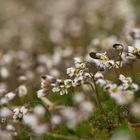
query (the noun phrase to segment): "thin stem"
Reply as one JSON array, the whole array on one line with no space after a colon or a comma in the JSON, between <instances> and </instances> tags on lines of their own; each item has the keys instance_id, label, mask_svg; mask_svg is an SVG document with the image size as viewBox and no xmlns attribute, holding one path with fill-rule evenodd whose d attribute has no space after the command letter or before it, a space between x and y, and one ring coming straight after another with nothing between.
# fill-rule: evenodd
<instances>
[{"instance_id":1,"label":"thin stem","mask_svg":"<svg viewBox=\"0 0 140 140\"><path fill-rule=\"evenodd\" d=\"M42 100L44 104L48 106L49 109L51 109L55 106L54 103L52 103L49 99L45 97L41 97L40 99Z\"/></svg>"},{"instance_id":2,"label":"thin stem","mask_svg":"<svg viewBox=\"0 0 140 140\"><path fill-rule=\"evenodd\" d=\"M122 57L123 49L122 49L120 53L119 59L120 58L119 68L121 68Z\"/></svg>"},{"instance_id":3,"label":"thin stem","mask_svg":"<svg viewBox=\"0 0 140 140\"><path fill-rule=\"evenodd\" d=\"M98 92L98 89L95 82L94 83L94 88L92 84L91 85L91 86L93 90L94 92L95 90L95 96L96 102L98 106L99 107L101 112L104 113L104 111L101 103L100 100Z\"/></svg>"},{"instance_id":4,"label":"thin stem","mask_svg":"<svg viewBox=\"0 0 140 140\"><path fill-rule=\"evenodd\" d=\"M70 136L63 135L59 134L55 134L55 133L48 132L47 135L48 136L56 138L64 139L65 140L79 140L79 138L78 137Z\"/></svg>"}]
</instances>

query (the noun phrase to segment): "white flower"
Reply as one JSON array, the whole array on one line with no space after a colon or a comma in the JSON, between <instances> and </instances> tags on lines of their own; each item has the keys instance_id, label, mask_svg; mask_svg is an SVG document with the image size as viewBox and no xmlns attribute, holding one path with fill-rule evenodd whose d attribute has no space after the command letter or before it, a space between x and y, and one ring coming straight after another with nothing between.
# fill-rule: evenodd
<instances>
[{"instance_id":1,"label":"white flower","mask_svg":"<svg viewBox=\"0 0 140 140\"><path fill-rule=\"evenodd\" d=\"M6 94L6 98L10 101L10 100L15 99L13 98L17 95L15 93L11 92L10 92Z\"/></svg>"},{"instance_id":2,"label":"white flower","mask_svg":"<svg viewBox=\"0 0 140 140\"><path fill-rule=\"evenodd\" d=\"M43 106L39 105L38 105L36 106L35 106L34 110L35 114L40 115L38 116L43 116L45 114L45 110Z\"/></svg>"},{"instance_id":3,"label":"white flower","mask_svg":"<svg viewBox=\"0 0 140 140\"><path fill-rule=\"evenodd\" d=\"M77 57L74 58L75 67L79 69L81 68L84 69L86 68L86 64L83 58Z\"/></svg>"},{"instance_id":4,"label":"white flower","mask_svg":"<svg viewBox=\"0 0 140 140\"><path fill-rule=\"evenodd\" d=\"M107 55L106 56L107 52L103 52L105 53L96 53L96 57L104 61L108 61L109 59Z\"/></svg>"},{"instance_id":5,"label":"white flower","mask_svg":"<svg viewBox=\"0 0 140 140\"><path fill-rule=\"evenodd\" d=\"M134 98L134 93L132 91L126 90L127 91L122 91L117 93L111 94L111 96L116 102L117 103L120 105L126 105L132 102Z\"/></svg>"},{"instance_id":6,"label":"white flower","mask_svg":"<svg viewBox=\"0 0 140 140\"><path fill-rule=\"evenodd\" d=\"M83 101L85 102L81 102L80 107L81 110L87 113L92 113L93 111L93 107L92 103L88 101Z\"/></svg>"},{"instance_id":7,"label":"white flower","mask_svg":"<svg viewBox=\"0 0 140 140\"><path fill-rule=\"evenodd\" d=\"M18 88L18 93L19 97L22 97L26 95L28 91L26 86L24 85L20 85Z\"/></svg>"},{"instance_id":8,"label":"white flower","mask_svg":"<svg viewBox=\"0 0 140 140\"><path fill-rule=\"evenodd\" d=\"M83 80L83 76L79 76L81 77L75 77L73 81L73 87L75 87L81 85L81 84Z\"/></svg>"},{"instance_id":9,"label":"white flower","mask_svg":"<svg viewBox=\"0 0 140 140\"><path fill-rule=\"evenodd\" d=\"M104 78L103 74L99 71L94 75L94 78L95 80Z\"/></svg>"},{"instance_id":10,"label":"white flower","mask_svg":"<svg viewBox=\"0 0 140 140\"><path fill-rule=\"evenodd\" d=\"M5 118L10 116L12 114L11 110L6 107L2 107L0 110L0 117L1 117Z\"/></svg>"},{"instance_id":11,"label":"white flower","mask_svg":"<svg viewBox=\"0 0 140 140\"><path fill-rule=\"evenodd\" d=\"M106 81L102 79L98 79L96 82L96 84L100 86L101 87L105 86L106 85Z\"/></svg>"},{"instance_id":12,"label":"white flower","mask_svg":"<svg viewBox=\"0 0 140 140\"><path fill-rule=\"evenodd\" d=\"M60 87L53 87L52 92L60 92Z\"/></svg>"},{"instance_id":13,"label":"white flower","mask_svg":"<svg viewBox=\"0 0 140 140\"><path fill-rule=\"evenodd\" d=\"M133 54L137 54L138 50L138 49L132 46L128 46L128 53Z\"/></svg>"},{"instance_id":14,"label":"white flower","mask_svg":"<svg viewBox=\"0 0 140 140\"><path fill-rule=\"evenodd\" d=\"M66 87L64 86L66 85L60 85L60 93L59 91L60 95L68 94L68 91Z\"/></svg>"},{"instance_id":15,"label":"white flower","mask_svg":"<svg viewBox=\"0 0 140 140\"><path fill-rule=\"evenodd\" d=\"M91 75L90 74L86 72L85 74L84 72L83 79L83 83L88 82L89 82L90 78L91 80Z\"/></svg>"},{"instance_id":16,"label":"white flower","mask_svg":"<svg viewBox=\"0 0 140 140\"><path fill-rule=\"evenodd\" d=\"M9 131L15 131L15 129L13 125L9 124L6 126L6 129Z\"/></svg>"},{"instance_id":17,"label":"white flower","mask_svg":"<svg viewBox=\"0 0 140 140\"><path fill-rule=\"evenodd\" d=\"M38 126L38 116L34 114L28 114L24 116L23 118L23 122L26 126L27 125L31 127L31 129L33 129Z\"/></svg>"},{"instance_id":18,"label":"white flower","mask_svg":"<svg viewBox=\"0 0 140 140\"><path fill-rule=\"evenodd\" d=\"M8 78L9 76L9 70L5 67L1 67L0 72L1 77L4 78Z\"/></svg>"},{"instance_id":19,"label":"white flower","mask_svg":"<svg viewBox=\"0 0 140 140\"><path fill-rule=\"evenodd\" d=\"M13 119L16 120L21 120L22 119L25 114L26 116L26 114L28 110L28 109L23 106L24 107L19 108L15 108L13 111L14 115L13 113Z\"/></svg>"},{"instance_id":20,"label":"white flower","mask_svg":"<svg viewBox=\"0 0 140 140\"><path fill-rule=\"evenodd\" d=\"M65 81L64 79L64 85L67 87L65 88L70 88L72 86L72 82L74 82L70 79L66 79Z\"/></svg>"},{"instance_id":21,"label":"white flower","mask_svg":"<svg viewBox=\"0 0 140 140\"><path fill-rule=\"evenodd\" d=\"M83 63L84 62L83 58L79 57L75 57L74 60L75 65L77 63Z\"/></svg>"},{"instance_id":22,"label":"white flower","mask_svg":"<svg viewBox=\"0 0 140 140\"><path fill-rule=\"evenodd\" d=\"M73 67L69 67L71 68L67 68L67 74L71 77L73 77L75 75L76 69Z\"/></svg>"},{"instance_id":23,"label":"white flower","mask_svg":"<svg viewBox=\"0 0 140 140\"><path fill-rule=\"evenodd\" d=\"M111 68L115 66L115 61L114 60L110 60L105 63L106 67L110 69Z\"/></svg>"},{"instance_id":24,"label":"white flower","mask_svg":"<svg viewBox=\"0 0 140 140\"><path fill-rule=\"evenodd\" d=\"M45 89L41 89L37 91L37 97L40 98L45 96L48 92L49 91Z\"/></svg>"},{"instance_id":25,"label":"white flower","mask_svg":"<svg viewBox=\"0 0 140 140\"><path fill-rule=\"evenodd\" d=\"M79 93L75 93L77 94L74 94L74 100L76 103L80 103L84 101L85 99L85 98L84 94Z\"/></svg>"},{"instance_id":26,"label":"white flower","mask_svg":"<svg viewBox=\"0 0 140 140\"><path fill-rule=\"evenodd\" d=\"M55 115L51 117L51 122L53 125L57 125L61 123L62 119L59 115Z\"/></svg>"}]
</instances>

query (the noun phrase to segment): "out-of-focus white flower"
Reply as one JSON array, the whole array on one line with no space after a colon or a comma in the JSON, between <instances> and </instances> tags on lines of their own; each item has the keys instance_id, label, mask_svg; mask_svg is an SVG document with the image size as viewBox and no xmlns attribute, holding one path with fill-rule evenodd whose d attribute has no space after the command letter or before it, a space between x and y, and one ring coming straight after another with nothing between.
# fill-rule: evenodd
<instances>
[{"instance_id":1,"label":"out-of-focus white flower","mask_svg":"<svg viewBox=\"0 0 140 140\"><path fill-rule=\"evenodd\" d=\"M10 101L10 100L15 99L13 98L17 95L16 94L12 92L8 92L10 93L7 93L5 97Z\"/></svg>"},{"instance_id":2,"label":"out-of-focus white flower","mask_svg":"<svg viewBox=\"0 0 140 140\"><path fill-rule=\"evenodd\" d=\"M51 117L51 122L53 125L57 125L61 123L62 121L62 120L61 116L57 115L55 115Z\"/></svg>"},{"instance_id":3,"label":"out-of-focus white flower","mask_svg":"<svg viewBox=\"0 0 140 140\"><path fill-rule=\"evenodd\" d=\"M15 131L15 129L13 125L9 124L6 126L6 129L9 131Z\"/></svg>"},{"instance_id":4,"label":"out-of-focus white flower","mask_svg":"<svg viewBox=\"0 0 140 140\"><path fill-rule=\"evenodd\" d=\"M134 117L137 117L135 118L140 119L140 102L136 102L132 104L130 110L130 111Z\"/></svg>"},{"instance_id":5,"label":"out-of-focus white flower","mask_svg":"<svg viewBox=\"0 0 140 140\"><path fill-rule=\"evenodd\" d=\"M103 79L99 79L96 81L97 82L95 83L101 87L105 86L106 85L106 81Z\"/></svg>"},{"instance_id":6,"label":"out-of-focus white flower","mask_svg":"<svg viewBox=\"0 0 140 140\"><path fill-rule=\"evenodd\" d=\"M99 71L94 75L94 79L96 80L104 78L103 74Z\"/></svg>"},{"instance_id":7,"label":"out-of-focus white flower","mask_svg":"<svg viewBox=\"0 0 140 140\"><path fill-rule=\"evenodd\" d=\"M12 115L12 111L6 107L2 107L0 110L0 117L6 118Z\"/></svg>"},{"instance_id":8,"label":"out-of-focus white flower","mask_svg":"<svg viewBox=\"0 0 140 140\"><path fill-rule=\"evenodd\" d=\"M23 123L26 125L30 126L31 128L32 129L38 126L39 122L39 120L37 116L38 115L32 114L26 114L23 118Z\"/></svg>"},{"instance_id":9,"label":"out-of-focus white flower","mask_svg":"<svg viewBox=\"0 0 140 140\"><path fill-rule=\"evenodd\" d=\"M133 135L129 132L125 130L121 130L116 133L114 134L113 135L110 140L136 140L135 136Z\"/></svg>"},{"instance_id":10,"label":"out-of-focus white flower","mask_svg":"<svg viewBox=\"0 0 140 140\"><path fill-rule=\"evenodd\" d=\"M34 110L35 114L40 115L38 116L43 116L45 113L45 108L40 105L38 105L34 107Z\"/></svg>"},{"instance_id":11,"label":"out-of-focus white flower","mask_svg":"<svg viewBox=\"0 0 140 140\"><path fill-rule=\"evenodd\" d=\"M125 76L121 74L119 77L119 79L122 83L121 87L125 90L128 89L130 89L134 91L138 91L139 87L137 84L133 83L132 78L130 77L125 77Z\"/></svg>"},{"instance_id":12,"label":"out-of-focus white flower","mask_svg":"<svg viewBox=\"0 0 140 140\"><path fill-rule=\"evenodd\" d=\"M93 104L91 102L87 101L83 101L82 103L81 101L80 108L81 110L87 113L92 113L93 111Z\"/></svg>"},{"instance_id":13,"label":"out-of-focus white flower","mask_svg":"<svg viewBox=\"0 0 140 140\"><path fill-rule=\"evenodd\" d=\"M46 96L46 95L48 92L49 91L45 89L41 89L37 91L37 97L40 98Z\"/></svg>"},{"instance_id":14,"label":"out-of-focus white flower","mask_svg":"<svg viewBox=\"0 0 140 140\"><path fill-rule=\"evenodd\" d=\"M28 92L28 90L26 86L24 85L20 85L18 88L18 93L19 97L21 97L25 96Z\"/></svg>"},{"instance_id":15,"label":"out-of-focus white flower","mask_svg":"<svg viewBox=\"0 0 140 140\"><path fill-rule=\"evenodd\" d=\"M0 105L7 104L9 100L7 99L9 98L4 97L0 99Z\"/></svg>"},{"instance_id":16,"label":"out-of-focus white flower","mask_svg":"<svg viewBox=\"0 0 140 140\"><path fill-rule=\"evenodd\" d=\"M38 126L33 128L33 131L37 134L44 134L48 132L49 128L48 124L40 124L42 125L38 125Z\"/></svg>"},{"instance_id":17,"label":"out-of-focus white flower","mask_svg":"<svg viewBox=\"0 0 140 140\"><path fill-rule=\"evenodd\" d=\"M134 54L134 55L138 53L138 49L132 46L128 46L128 52L130 55L133 54Z\"/></svg>"},{"instance_id":18,"label":"out-of-focus white flower","mask_svg":"<svg viewBox=\"0 0 140 140\"><path fill-rule=\"evenodd\" d=\"M74 96L74 100L76 103L80 103L83 102L85 98L84 94L79 93L75 93Z\"/></svg>"},{"instance_id":19,"label":"out-of-focus white flower","mask_svg":"<svg viewBox=\"0 0 140 140\"><path fill-rule=\"evenodd\" d=\"M0 76L3 78L8 78L9 76L9 72L7 68L5 67L1 67L0 70Z\"/></svg>"}]
</instances>

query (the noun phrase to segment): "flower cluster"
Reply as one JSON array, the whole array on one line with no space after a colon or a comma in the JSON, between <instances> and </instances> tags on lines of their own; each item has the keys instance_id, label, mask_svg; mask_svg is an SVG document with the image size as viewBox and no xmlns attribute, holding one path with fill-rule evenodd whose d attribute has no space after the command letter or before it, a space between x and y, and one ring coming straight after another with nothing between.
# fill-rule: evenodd
<instances>
[{"instance_id":1,"label":"flower cluster","mask_svg":"<svg viewBox=\"0 0 140 140\"><path fill-rule=\"evenodd\" d=\"M121 74L119 77L120 82L119 85L108 80L105 80L103 74L101 72L97 72L95 75L96 84L103 88L108 94L111 98L115 100L117 104L121 105L125 105L131 103L133 100L135 95L134 94L135 92L139 90L139 86L137 84L133 83L132 78L130 77L125 77L125 76Z\"/></svg>"},{"instance_id":2,"label":"flower cluster","mask_svg":"<svg viewBox=\"0 0 140 140\"><path fill-rule=\"evenodd\" d=\"M108 58L110 57L107 56L107 52L101 53L97 53L91 52L90 54L90 58L91 56L93 58L95 63L100 71L103 71L107 68L111 69L112 68L119 68L119 66L120 62L118 61L116 61Z\"/></svg>"},{"instance_id":3,"label":"flower cluster","mask_svg":"<svg viewBox=\"0 0 140 140\"><path fill-rule=\"evenodd\" d=\"M41 86L42 89L38 91L38 97L42 97L46 95L46 93L49 93L51 89L53 93L54 92L60 93L60 95L63 95L68 93L68 89L72 87L81 86L79 85L84 84L90 82L91 78L91 76L86 65L86 63L83 58L74 58L74 61L75 67L73 67L67 68L67 73L70 78L68 79L62 80L48 75L42 76L41 81L42 79Z\"/></svg>"}]
</instances>

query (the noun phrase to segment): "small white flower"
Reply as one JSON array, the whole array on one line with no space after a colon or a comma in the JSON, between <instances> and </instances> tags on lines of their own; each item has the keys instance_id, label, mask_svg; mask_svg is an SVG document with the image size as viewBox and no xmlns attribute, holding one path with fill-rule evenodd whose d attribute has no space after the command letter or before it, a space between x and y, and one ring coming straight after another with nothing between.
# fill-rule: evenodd
<instances>
[{"instance_id":1,"label":"small white flower","mask_svg":"<svg viewBox=\"0 0 140 140\"><path fill-rule=\"evenodd\" d=\"M26 95L28 91L26 86L24 85L20 85L18 88L18 93L19 97L22 97Z\"/></svg>"},{"instance_id":2,"label":"small white flower","mask_svg":"<svg viewBox=\"0 0 140 140\"><path fill-rule=\"evenodd\" d=\"M83 58L77 57L75 58L74 59L75 67L79 69L81 68L84 69L86 68L86 63L85 63Z\"/></svg>"},{"instance_id":3,"label":"small white flower","mask_svg":"<svg viewBox=\"0 0 140 140\"><path fill-rule=\"evenodd\" d=\"M70 79L66 79L65 81L64 79L64 85L67 87L65 88L70 88L72 86L72 82L74 82Z\"/></svg>"},{"instance_id":4,"label":"small white flower","mask_svg":"<svg viewBox=\"0 0 140 140\"><path fill-rule=\"evenodd\" d=\"M67 74L71 77L73 77L75 75L76 69L73 67L69 67L71 68L67 68Z\"/></svg>"},{"instance_id":5,"label":"small white flower","mask_svg":"<svg viewBox=\"0 0 140 140\"><path fill-rule=\"evenodd\" d=\"M60 92L60 87L53 87L52 91L55 92Z\"/></svg>"},{"instance_id":6,"label":"small white flower","mask_svg":"<svg viewBox=\"0 0 140 140\"><path fill-rule=\"evenodd\" d=\"M39 105L38 105L36 106L35 106L34 110L35 114L40 115L38 116L43 116L45 113L45 108L43 106Z\"/></svg>"},{"instance_id":7,"label":"small white flower","mask_svg":"<svg viewBox=\"0 0 140 140\"><path fill-rule=\"evenodd\" d=\"M80 104L80 109L85 112L88 113L92 113L93 111L93 107L92 103L88 101L85 101Z\"/></svg>"},{"instance_id":8,"label":"small white flower","mask_svg":"<svg viewBox=\"0 0 140 140\"><path fill-rule=\"evenodd\" d=\"M25 114L26 116L26 114L28 111L28 109L23 106L21 108L17 108L13 110L14 115L13 113L13 119L16 120L21 120L22 119Z\"/></svg>"},{"instance_id":9,"label":"small white flower","mask_svg":"<svg viewBox=\"0 0 140 140\"><path fill-rule=\"evenodd\" d=\"M106 81L102 79L98 79L96 82L96 84L100 86L101 87L105 86L106 85Z\"/></svg>"},{"instance_id":10,"label":"small white flower","mask_svg":"<svg viewBox=\"0 0 140 140\"><path fill-rule=\"evenodd\" d=\"M75 93L77 94L74 94L74 100L76 103L80 103L84 101L85 99L85 98L84 94L79 93Z\"/></svg>"},{"instance_id":11,"label":"small white flower","mask_svg":"<svg viewBox=\"0 0 140 140\"><path fill-rule=\"evenodd\" d=\"M104 78L103 74L99 71L94 75L94 79L96 80Z\"/></svg>"},{"instance_id":12,"label":"small white flower","mask_svg":"<svg viewBox=\"0 0 140 140\"><path fill-rule=\"evenodd\" d=\"M81 77L75 77L75 79L73 81L73 87L80 86L83 80L83 76L79 76Z\"/></svg>"},{"instance_id":13,"label":"small white flower","mask_svg":"<svg viewBox=\"0 0 140 140\"><path fill-rule=\"evenodd\" d=\"M136 54L138 51L138 49L132 46L128 46L128 53L132 54Z\"/></svg>"},{"instance_id":14,"label":"small white flower","mask_svg":"<svg viewBox=\"0 0 140 140\"><path fill-rule=\"evenodd\" d=\"M15 93L11 92L10 92L6 94L6 98L10 101L10 100L15 99L13 98L17 95Z\"/></svg>"},{"instance_id":15,"label":"small white flower","mask_svg":"<svg viewBox=\"0 0 140 140\"><path fill-rule=\"evenodd\" d=\"M37 91L37 97L40 98L45 96L48 92L49 91L45 89L41 89Z\"/></svg>"},{"instance_id":16,"label":"small white flower","mask_svg":"<svg viewBox=\"0 0 140 140\"><path fill-rule=\"evenodd\" d=\"M59 115L55 115L51 117L51 122L53 125L57 125L61 123L62 119Z\"/></svg>"},{"instance_id":17,"label":"small white flower","mask_svg":"<svg viewBox=\"0 0 140 140\"><path fill-rule=\"evenodd\" d=\"M11 110L6 107L2 107L0 110L0 117L6 118L10 116L11 116L12 113Z\"/></svg>"}]
</instances>

